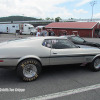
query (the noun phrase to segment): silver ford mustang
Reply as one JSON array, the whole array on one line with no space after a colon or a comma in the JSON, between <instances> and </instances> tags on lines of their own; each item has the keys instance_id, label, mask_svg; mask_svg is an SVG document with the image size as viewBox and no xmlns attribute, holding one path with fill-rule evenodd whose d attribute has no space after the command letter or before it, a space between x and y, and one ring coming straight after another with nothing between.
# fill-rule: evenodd
<instances>
[{"instance_id":1,"label":"silver ford mustang","mask_svg":"<svg viewBox=\"0 0 100 100\"><path fill-rule=\"evenodd\" d=\"M99 71L100 69L100 49L98 48L89 47L89 48L86 47L82 48L78 46L77 46L67 39L62 38L58 37L50 37L46 36L48 37L31 37L23 39L14 40L0 43L0 66L1 68L5 68L16 69L18 74L21 78L22 80L27 81L32 81L36 79L37 79L41 72L42 66L55 65L73 64L79 64L84 65L88 63L90 63L90 68L94 71Z\"/></svg>"}]
</instances>

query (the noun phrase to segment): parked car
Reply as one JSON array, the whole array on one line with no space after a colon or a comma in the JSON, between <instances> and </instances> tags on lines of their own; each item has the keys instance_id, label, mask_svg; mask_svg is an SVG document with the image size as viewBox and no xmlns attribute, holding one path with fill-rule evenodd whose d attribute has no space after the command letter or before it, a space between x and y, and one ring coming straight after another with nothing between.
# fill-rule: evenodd
<instances>
[{"instance_id":1,"label":"parked car","mask_svg":"<svg viewBox=\"0 0 100 100\"><path fill-rule=\"evenodd\" d=\"M65 39L61 37L57 37L53 36L49 37L50 36L45 37L41 37L41 36L39 37L29 37L24 39L20 39L16 40L8 41L0 43L0 67L3 68L16 69L17 72L21 79L25 81L32 81L38 78L41 72L43 66L59 65L76 64L84 65L90 63L90 68L94 71L99 71L100 69L100 49L98 48L88 47L90 48L80 48L78 47L73 43L67 39Z\"/></svg>"},{"instance_id":2,"label":"parked car","mask_svg":"<svg viewBox=\"0 0 100 100\"><path fill-rule=\"evenodd\" d=\"M60 36L60 37L69 39L71 41L75 44L80 45L87 45L100 48L100 43L89 42L83 39L82 37L73 35L63 35L65 36Z\"/></svg>"}]
</instances>

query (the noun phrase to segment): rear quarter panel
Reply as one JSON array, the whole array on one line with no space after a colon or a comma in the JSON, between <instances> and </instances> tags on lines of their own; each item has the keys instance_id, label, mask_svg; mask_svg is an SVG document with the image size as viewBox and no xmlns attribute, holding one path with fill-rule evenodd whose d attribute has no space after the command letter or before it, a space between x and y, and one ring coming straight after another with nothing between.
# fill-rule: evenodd
<instances>
[{"instance_id":1,"label":"rear quarter panel","mask_svg":"<svg viewBox=\"0 0 100 100\"><path fill-rule=\"evenodd\" d=\"M32 40L28 40L30 41L16 42L10 42L0 47L0 59L3 59L4 62L1 63L0 61L0 66L4 66L4 65L8 66L8 65L12 66L16 66L18 63L19 59L24 58L26 55L27 57L28 58L32 57L35 58L36 56L36 60L38 56L40 59L41 64L44 65L49 65L49 61L50 51L52 49L48 48L47 48L43 46L42 45L42 41L44 40L38 40L36 41Z\"/></svg>"}]
</instances>

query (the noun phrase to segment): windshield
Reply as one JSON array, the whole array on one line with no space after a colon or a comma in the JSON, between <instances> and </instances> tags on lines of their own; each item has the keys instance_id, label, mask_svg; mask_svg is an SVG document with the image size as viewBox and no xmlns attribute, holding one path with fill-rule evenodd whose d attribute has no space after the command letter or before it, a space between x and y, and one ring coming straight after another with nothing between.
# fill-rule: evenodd
<instances>
[{"instance_id":1,"label":"windshield","mask_svg":"<svg viewBox=\"0 0 100 100\"><path fill-rule=\"evenodd\" d=\"M30 29L34 29L34 27L30 27Z\"/></svg>"},{"instance_id":2,"label":"windshield","mask_svg":"<svg viewBox=\"0 0 100 100\"><path fill-rule=\"evenodd\" d=\"M76 36L72 37L72 40L75 41L84 42L85 40L80 37L74 37Z\"/></svg>"}]
</instances>

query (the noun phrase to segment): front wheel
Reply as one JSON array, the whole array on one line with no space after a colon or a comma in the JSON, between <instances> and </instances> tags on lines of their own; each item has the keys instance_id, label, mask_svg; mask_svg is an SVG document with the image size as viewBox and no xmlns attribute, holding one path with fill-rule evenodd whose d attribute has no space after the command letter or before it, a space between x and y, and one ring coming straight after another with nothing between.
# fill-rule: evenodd
<instances>
[{"instance_id":1,"label":"front wheel","mask_svg":"<svg viewBox=\"0 0 100 100\"><path fill-rule=\"evenodd\" d=\"M41 72L41 65L38 60L32 59L27 59L23 61L18 65L17 72L19 76L20 76L22 80L27 81L32 81L36 79L37 79Z\"/></svg>"},{"instance_id":2,"label":"front wheel","mask_svg":"<svg viewBox=\"0 0 100 100\"><path fill-rule=\"evenodd\" d=\"M92 62L90 66L90 68L94 71L99 71L100 69L100 57L96 57Z\"/></svg>"},{"instance_id":3,"label":"front wheel","mask_svg":"<svg viewBox=\"0 0 100 100\"><path fill-rule=\"evenodd\" d=\"M31 35L33 35L32 31L30 34Z\"/></svg>"}]
</instances>

